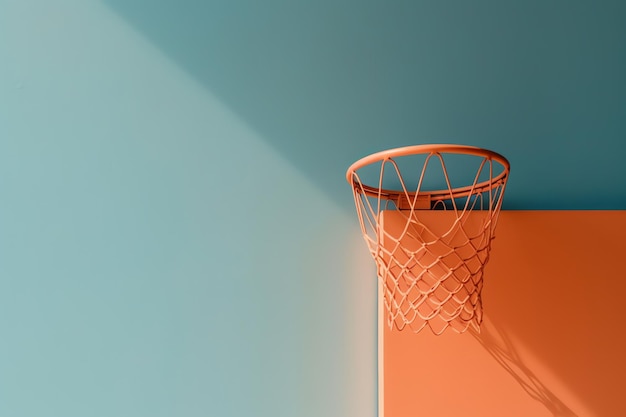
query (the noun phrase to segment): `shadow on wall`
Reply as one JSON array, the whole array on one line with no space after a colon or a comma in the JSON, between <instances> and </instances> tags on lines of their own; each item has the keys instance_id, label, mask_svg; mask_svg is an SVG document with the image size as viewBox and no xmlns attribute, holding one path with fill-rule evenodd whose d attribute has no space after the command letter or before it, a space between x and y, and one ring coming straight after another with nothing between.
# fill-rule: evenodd
<instances>
[{"instance_id":1,"label":"shadow on wall","mask_svg":"<svg viewBox=\"0 0 626 417\"><path fill-rule=\"evenodd\" d=\"M260 1L131 0L103 0L109 6L148 37L157 46L234 111L278 151L344 208L352 206L344 179L345 169L356 159L376 151L410 144L439 142L464 143L492 149L510 157L515 171L505 201L505 208L626 208L626 198L613 190L626 188L626 170L620 161L625 149L626 54L619 40L625 37L626 6L619 2L592 3L577 1L562 4L539 2L502 3L494 0L445 2L326 0L307 2L279 0ZM624 175L606 176L604 166L610 166ZM554 171L568 173L556 179ZM589 148L590 137L597 146ZM602 180L593 180L594 175L602 175Z\"/></svg>"},{"instance_id":2,"label":"shadow on wall","mask_svg":"<svg viewBox=\"0 0 626 417\"><path fill-rule=\"evenodd\" d=\"M487 279L484 293L485 309L492 318L496 331L481 335L479 339L493 356L519 379L531 383L522 385L532 391L551 410L565 416L569 411L539 380L516 353L515 344L507 337L508 333L534 356L554 377L553 386L567 387L559 397L575 409L573 403L578 402L590 411L591 415L624 415L626 408L622 400L621 389L623 376L626 372L626 340L623 336L623 295L626 291L623 269L623 250L626 231L626 212L584 212L559 211L555 212L502 212L493 251L486 269ZM502 344L494 343L498 334L502 339Z\"/></svg>"},{"instance_id":3,"label":"shadow on wall","mask_svg":"<svg viewBox=\"0 0 626 417\"><path fill-rule=\"evenodd\" d=\"M493 357L495 361L513 377L530 397L544 405L554 416L563 417L577 417L575 413L552 392L533 372L522 359L515 345L502 328L497 327L489 320L486 317L479 333L470 328L472 334L489 354Z\"/></svg>"}]
</instances>

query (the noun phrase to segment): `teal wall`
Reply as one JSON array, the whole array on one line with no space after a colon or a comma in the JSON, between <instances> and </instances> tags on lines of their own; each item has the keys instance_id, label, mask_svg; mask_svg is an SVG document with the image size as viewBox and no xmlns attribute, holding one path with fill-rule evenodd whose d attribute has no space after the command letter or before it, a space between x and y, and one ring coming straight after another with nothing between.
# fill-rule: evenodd
<instances>
[{"instance_id":1,"label":"teal wall","mask_svg":"<svg viewBox=\"0 0 626 417\"><path fill-rule=\"evenodd\" d=\"M626 1L566 0L478 0L428 1L402 0L230 1L104 0L107 5L145 35L152 43L251 125L278 152L346 209L352 204L339 177L356 158L384 149L419 143L461 143L494 149L508 157L514 168L504 207L511 209L626 209L626 167L623 162L626 144Z\"/></svg>"},{"instance_id":2,"label":"teal wall","mask_svg":"<svg viewBox=\"0 0 626 417\"><path fill-rule=\"evenodd\" d=\"M375 408L375 282L371 264L357 262L366 252L352 214L342 209L262 138L251 126L105 4L95 1L26 1L0 2L0 295L0 416L23 417L296 416L373 415Z\"/></svg>"},{"instance_id":3,"label":"teal wall","mask_svg":"<svg viewBox=\"0 0 626 417\"><path fill-rule=\"evenodd\" d=\"M458 2L284 1L0 0L0 416L373 416L375 412L375 273L358 233L350 192L343 178L346 167L357 158L384 148L427 142L457 142L487 147L507 155L514 167L506 199L507 208L626 209L626 46L626 7L623 2Z\"/></svg>"}]
</instances>

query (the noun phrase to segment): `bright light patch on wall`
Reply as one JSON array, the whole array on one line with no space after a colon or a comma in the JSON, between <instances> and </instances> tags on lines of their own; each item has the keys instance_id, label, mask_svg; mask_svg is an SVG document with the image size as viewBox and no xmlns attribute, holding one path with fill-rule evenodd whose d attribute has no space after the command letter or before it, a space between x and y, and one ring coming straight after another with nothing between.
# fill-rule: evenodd
<instances>
[{"instance_id":1,"label":"bright light patch on wall","mask_svg":"<svg viewBox=\"0 0 626 417\"><path fill-rule=\"evenodd\" d=\"M105 415L287 415L374 415L373 326L347 328L373 298L371 291L355 291L351 285L361 271L349 262L355 227L344 213L228 108L101 2L13 2L4 6L0 19L3 65L0 69L1 163L4 200L0 221L3 232L0 295L3 335L11 342L0 347L2 376L0 414L86 416L96 407Z\"/></svg>"}]
</instances>

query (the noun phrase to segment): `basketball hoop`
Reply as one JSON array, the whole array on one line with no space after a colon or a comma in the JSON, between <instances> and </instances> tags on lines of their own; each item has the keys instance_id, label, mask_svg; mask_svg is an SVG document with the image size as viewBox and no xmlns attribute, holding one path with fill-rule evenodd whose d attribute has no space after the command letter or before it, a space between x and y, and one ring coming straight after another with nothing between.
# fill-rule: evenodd
<instances>
[{"instance_id":1,"label":"basketball hoop","mask_svg":"<svg viewBox=\"0 0 626 417\"><path fill-rule=\"evenodd\" d=\"M458 145L418 145L375 153L356 162L348 169L346 178L352 187L359 221L365 240L377 266L377 273L382 287L386 321L390 328L402 330L407 326L417 333L427 325L436 334L442 334L449 326L461 334L471 326L478 331L482 318L481 290L484 267L487 261L511 165L504 157L494 152L474 147Z\"/></svg>"}]
</instances>

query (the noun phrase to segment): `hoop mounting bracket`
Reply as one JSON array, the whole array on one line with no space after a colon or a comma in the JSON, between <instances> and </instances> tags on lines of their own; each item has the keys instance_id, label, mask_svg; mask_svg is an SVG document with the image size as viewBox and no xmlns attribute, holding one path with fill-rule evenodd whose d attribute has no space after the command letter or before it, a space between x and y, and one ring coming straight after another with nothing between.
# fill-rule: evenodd
<instances>
[{"instance_id":1,"label":"hoop mounting bracket","mask_svg":"<svg viewBox=\"0 0 626 417\"><path fill-rule=\"evenodd\" d=\"M431 209L431 198L430 194L419 194L416 199L415 194L399 194L395 202L398 209L401 210L410 210L411 208L419 210L427 210ZM413 207L411 207L411 203L415 203Z\"/></svg>"}]
</instances>

